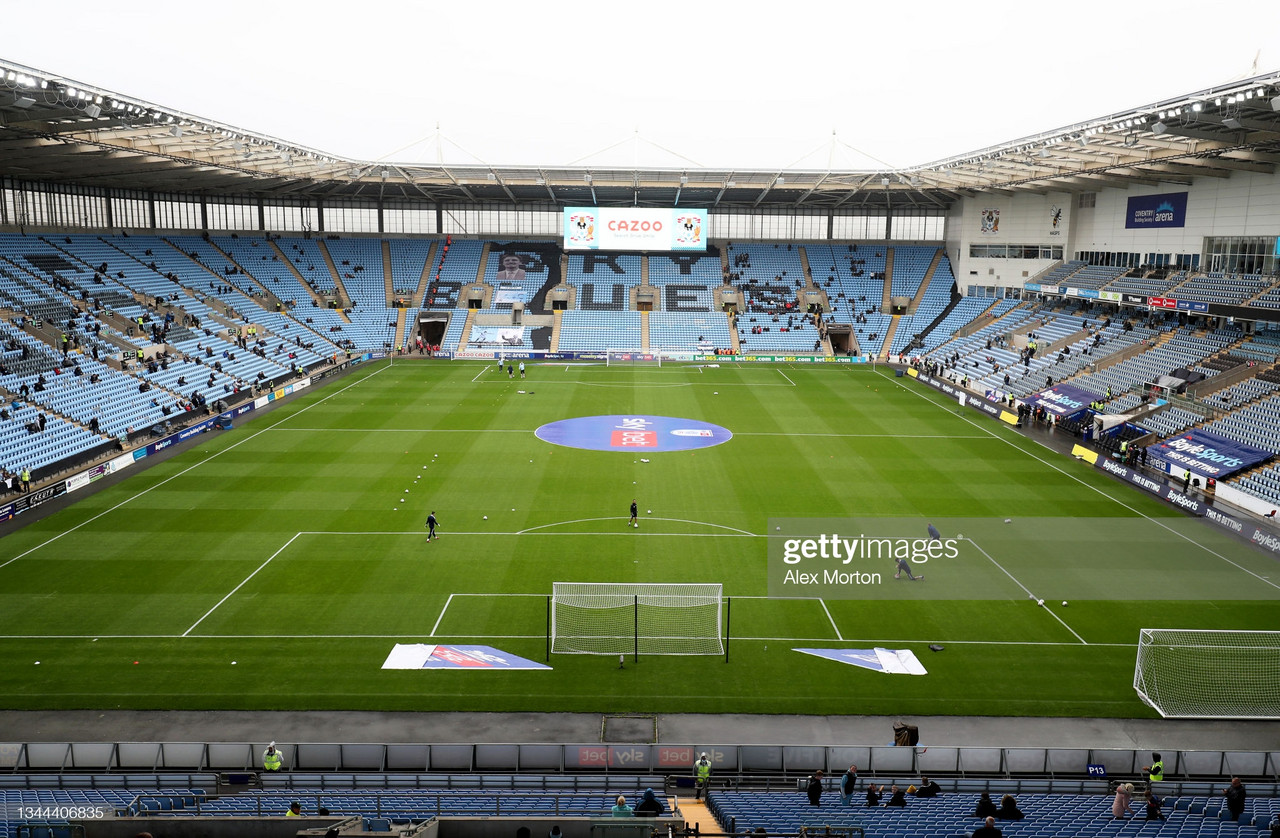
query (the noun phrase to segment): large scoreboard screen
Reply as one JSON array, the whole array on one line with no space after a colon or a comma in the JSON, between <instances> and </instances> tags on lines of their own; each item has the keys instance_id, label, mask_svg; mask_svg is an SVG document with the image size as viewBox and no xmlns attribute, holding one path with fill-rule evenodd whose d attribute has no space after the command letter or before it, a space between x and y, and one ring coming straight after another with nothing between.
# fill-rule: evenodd
<instances>
[{"instance_id":1,"label":"large scoreboard screen","mask_svg":"<svg viewBox=\"0 0 1280 838\"><path fill-rule=\"evenodd\" d=\"M680 209L570 207L563 210L564 249L569 250L660 251L705 251L708 228L706 210Z\"/></svg>"}]
</instances>

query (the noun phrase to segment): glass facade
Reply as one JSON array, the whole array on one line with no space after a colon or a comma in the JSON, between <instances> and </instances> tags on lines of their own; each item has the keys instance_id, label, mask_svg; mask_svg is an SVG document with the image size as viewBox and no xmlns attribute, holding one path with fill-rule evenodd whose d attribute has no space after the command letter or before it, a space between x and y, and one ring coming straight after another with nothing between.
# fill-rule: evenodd
<instances>
[{"instance_id":1,"label":"glass facade","mask_svg":"<svg viewBox=\"0 0 1280 838\"><path fill-rule=\"evenodd\" d=\"M559 237L562 230L561 206L555 204L514 206L371 199L298 200L150 193L140 191L26 183L0 179L0 226L100 229L192 230L334 234L453 235L505 238L530 237ZM945 209L837 209L771 206L754 208L736 206L709 210L710 239L770 241L941 241L945 239L946 213Z\"/></svg>"}]
</instances>

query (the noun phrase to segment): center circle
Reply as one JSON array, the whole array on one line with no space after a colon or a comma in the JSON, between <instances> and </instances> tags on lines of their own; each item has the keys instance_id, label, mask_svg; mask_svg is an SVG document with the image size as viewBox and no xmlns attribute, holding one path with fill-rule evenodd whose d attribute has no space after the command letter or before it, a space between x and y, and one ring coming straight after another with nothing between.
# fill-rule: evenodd
<instances>
[{"instance_id":1,"label":"center circle","mask_svg":"<svg viewBox=\"0 0 1280 838\"><path fill-rule=\"evenodd\" d=\"M596 451L631 451L648 452L681 451L715 446L731 440L733 433L724 427L696 420L671 417L639 415L607 415L572 418L549 423L538 428L534 434L542 441L561 446Z\"/></svg>"}]
</instances>

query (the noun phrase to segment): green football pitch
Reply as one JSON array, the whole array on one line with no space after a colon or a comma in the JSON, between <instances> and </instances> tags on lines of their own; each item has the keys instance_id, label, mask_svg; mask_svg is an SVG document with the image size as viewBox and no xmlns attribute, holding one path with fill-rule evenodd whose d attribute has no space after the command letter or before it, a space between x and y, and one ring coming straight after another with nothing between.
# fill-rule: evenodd
<instances>
[{"instance_id":1,"label":"green football pitch","mask_svg":"<svg viewBox=\"0 0 1280 838\"><path fill-rule=\"evenodd\" d=\"M842 366L619 366L531 363L524 381L477 362L372 363L227 431L209 432L186 451L11 533L0 541L0 707L13 708L327 709L1099 716L1152 716L1131 687L1140 628L1275 629L1280 593L1275 560L1057 453L885 369ZM554 582L717 582L729 599L729 656L631 656L546 655L548 596ZM928 522L965 545L958 559L929 561L924 582L894 580L892 561L883 561L883 583L835 596L768 597L774 521L846 520L849 533L923 535ZM678 451L588 450L543 441L534 432L548 423L588 415L677 417L722 426L734 436L720 445ZM525 671L388 670L381 667L395 644L484 644L552 667ZM928 675L886 675L792 650L876 648L913 651ZM442 537L428 544L423 520L434 509ZM626 526L632 497L640 507L640 527Z\"/></svg>"}]
</instances>

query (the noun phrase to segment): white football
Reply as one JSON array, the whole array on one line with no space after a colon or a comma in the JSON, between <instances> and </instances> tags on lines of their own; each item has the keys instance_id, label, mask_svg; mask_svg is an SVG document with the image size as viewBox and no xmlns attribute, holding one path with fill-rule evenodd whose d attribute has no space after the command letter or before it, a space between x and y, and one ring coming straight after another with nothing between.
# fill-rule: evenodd
<instances>
[{"instance_id":1,"label":"white football","mask_svg":"<svg viewBox=\"0 0 1280 838\"><path fill-rule=\"evenodd\" d=\"M1044 599L1041 599L1037 600L1037 605L1043 607L1044 603Z\"/></svg>"},{"instance_id":2,"label":"white football","mask_svg":"<svg viewBox=\"0 0 1280 838\"><path fill-rule=\"evenodd\" d=\"M483 515L483 520L487 520L488 516L486 514L484 517Z\"/></svg>"},{"instance_id":3,"label":"white football","mask_svg":"<svg viewBox=\"0 0 1280 838\"><path fill-rule=\"evenodd\" d=\"M1068 606L1068 602L1063 600L1062 605L1064 607Z\"/></svg>"},{"instance_id":4,"label":"white football","mask_svg":"<svg viewBox=\"0 0 1280 838\"><path fill-rule=\"evenodd\" d=\"M646 514L652 514L652 510L650 509L648 509Z\"/></svg>"}]
</instances>

